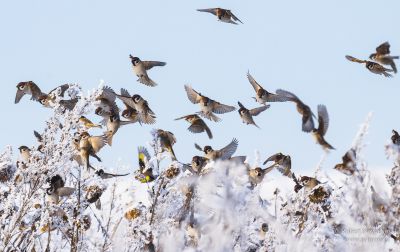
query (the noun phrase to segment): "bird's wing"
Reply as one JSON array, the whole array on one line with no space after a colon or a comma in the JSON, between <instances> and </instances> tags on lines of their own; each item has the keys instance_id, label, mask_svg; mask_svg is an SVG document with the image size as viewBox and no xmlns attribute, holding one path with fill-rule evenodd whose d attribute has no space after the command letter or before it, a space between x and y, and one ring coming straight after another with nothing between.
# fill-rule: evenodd
<instances>
[{"instance_id":1,"label":"bird's wing","mask_svg":"<svg viewBox=\"0 0 400 252\"><path fill-rule=\"evenodd\" d=\"M269 94L266 100L268 102L283 102L290 101L293 99L282 95L272 94L274 93L269 93Z\"/></svg>"},{"instance_id":2,"label":"bird's wing","mask_svg":"<svg viewBox=\"0 0 400 252\"><path fill-rule=\"evenodd\" d=\"M217 8L209 8L207 9L197 9L197 11L201 12L205 12L210 13L216 15L217 15Z\"/></svg>"},{"instance_id":3,"label":"bird's wing","mask_svg":"<svg viewBox=\"0 0 400 252\"><path fill-rule=\"evenodd\" d=\"M325 135L328 129L329 123L329 118L327 110L325 105L320 105L322 104L318 105L318 132L323 136Z\"/></svg>"},{"instance_id":4,"label":"bird's wing","mask_svg":"<svg viewBox=\"0 0 400 252\"><path fill-rule=\"evenodd\" d=\"M240 108L245 109L246 109L241 102L238 101L238 104Z\"/></svg>"},{"instance_id":5,"label":"bird's wing","mask_svg":"<svg viewBox=\"0 0 400 252\"><path fill-rule=\"evenodd\" d=\"M233 111L236 109L234 106L225 105L213 100L210 101L212 108L212 110L214 113L221 114Z\"/></svg>"},{"instance_id":6,"label":"bird's wing","mask_svg":"<svg viewBox=\"0 0 400 252\"><path fill-rule=\"evenodd\" d=\"M39 97L43 94L40 88L33 82L31 82L31 86L30 87L32 95L31 100L35 100L35 101L39 100Z\"/></svg>"},{"instance_id":7,"label":"bird's wing","mask_svg":"<svg viewBox=\"0 0 400 252\"><path fill-rule=\"evenodd\" d=\"M168 139L168 140L171 144L172 145L176 143L176 138L172 132L168 131L164 131L166 136Z\"/></svg>"},{"instance_id":8,"label":"bird's wing","mask_svg":"<svg viewBox=\"0 0 400 252\"><path fill-rule=\"evenodd\" d=\"M192 124L191 125L188 129L190 132L195 133L199 133L204 132L206 126L205 125L204 121L200 119L201 120L197 120Z\"/></svg>"},{"instance_id":9,"label":"bird's wing","mask_svg":"<svg viewBox=\"0 0 400 252\"><path fill-rule=\"evenodd\" d=\"M238 21L243 24L243 22L239 19L229 10L227 10L227 11L235 21Z\"/></svg>"},{"instance_id":10,"label":"bird's wing","mask_svg":"<svg viewBox=\"0 0 400 252\"><path fill-rule=\"evenodd\" d=\"M280 95L287 98L292 101L297 102L295 103L300 102L302 101L294 94L288 91L281 89L277 89L276 92L276 94Z\"/></svg>"},{"instance_id":11,"label":"bird's wing","mask_svg":"<svg viewBox=\"0 0 400 252\"><path fill-rule=\"evenodd\" d=\"M259 107L249 110L249 111L252 116L256 116L270 107L270 105L267 105Z\"/></svg>"},{"instance_id":12,"label":"bird's wing","mask_svg":"<svg viewBox=\"0 0 400 252\"><path fill-rule=\"evenodd\" d=\"M200 94L188 85L186 85L184 86L187 94L188 99L194 104L195 104L199 103L201 96Z\"/></svg>"},{"instance_id":13,"label":"bird's wing","mask_svg":"<svg viewBox=\"0 0 400 252\"><path fill-rule=\"evenodd\" d=\"M110 101L115 101L116 97L116 94L112 88L108 86L104 86L102 90L102 92L100 96L97 98L104 98Z\"/></svg>"},{"instance_id":14,"label":"bird's wing","mask_svg":"<svg viewBox=\"0 0 400 252\"><path fill-rule=\"evenodd\" d=\"M196 143L194 145L197 150L202 151L203 151L203 148Z\"/></svg>"},{"instance_id":15,"label":"bird's wing","mask_svg":"<svg viewBox=\"0 0 400 252\"><path fill-rule=\"evenodd\" d=\"M307 132L311 132L314 128L314 122L313 118L311 114L304 114L302 117L302 131Z\"/></svg>"},{"instance_id":16,"label":"bird's wing","mask_svg":"<svg viewBox=\"0 0 400 252\"><path fill-rule=\"evenodd\" d=\"M150 156L147 149L145 147L141 146L139 146L138 149L138 158L139 166L142 171L146 168L146 166L148 163L151 157Z\"/></svg>"},{"instance_id":17,"label":"bird's wing","mask_svg":"<svg viewBox=\"0 0 400 252\"><path fill-rule=\"evenodd\" d=\"M178 120L185 119L191 115L184 115L186 116L179 117L173 120Z\"/></svg>"},{"instance_id":18,"label":"bird's wing","mask_svg":"<svg viewBox=\"0 0 400 252\"><path fill-rule=\"evenodd\" d=\"M155 66L165 66L166 64L166 62L154 61L142 61L143 65L144 66L146 70L148 70Z\"/></svg>"},{"instance_id":19,"label":"bird's wing","mask_svg":"<svg viewBox=\"0 0 400 252\"><path fill-rule=\"evenodd\" d=\"M377 47L376 48L376 52L381 55L391 54L390 53L390 44L387 42L385 42L383 43Z\"/></svg>"},{"instance_id":20,"label":"bird's wing","mask_svg":"<svg viewBox=\"0 0 400 252\"><path fill-rule=\"evenodd\" d=\"M55 93L59 88L59 92L58 95L62 97L64 97L65 91L69 88L69 84L64 84L62 85L61 85L55 88L48 93L48 95L52 95L52 94L56 95Z\"/></svg>"},{"instance_id":21,"label":"bird's wing","mask_svg":"<svg viewBox=\"0 0 400 252\"><path fill-rule=\"evenodd\" d=\"M346 152L344 156L342 158L343 163L347 163L351 162L355 163L356 159L356 153L354 149L352 147L350 150Z\"/></svg>"},{"instance_id":22,"label":"bird's wing","mask_svg":"<svg viewBox=\"0 0 400 252\"><path fill-rule=\"evenodd\" d=\"M368 61L364 60L361 60L351 56L347 55L346 54L345 58L350 61L360 63L365 63Z\"/></svg>"},{"instance_id":23,"label":"bird's wing","mask_svg":"<svg viewBox=\"0 0 400 252\"><path fill-rule=\"evenodd\" d=\"M103 147L107 144L107 136L105 135L101 135L103 136L92 136L88 138L88 140L90 143L92 147L94 152L96 153Z\"/></svg>"},{"instance_id":24,"label":"bird's wing","mask_svg":"<svg viewBox=\"0 0 400 252\"><path fill-rule=\"evenodd\" d=\"M231 157L235 152L238 146L238 140L236 138L232 138L234 139L226 146L220 150L221 154L221 159L227 159L231 158Z\"/></svg>"},{"instance_id":25,"label":"bird's wing","mask_svg":"<svg viewBox=\"0 0 400 252\"><path fill-rule=\"evenodd\" d=\"M21 90L17 89L16 95L15 98L15 104L19 103L19 102L21 99L25 94L25 92Z\"/></svg>"},{"instance_id":26,"label":"bird's wing","mask_svg":"<svg viewBox=\"0 0 400 252\"><path fill-rule=\"evenodd\" d=\"M126 97L131 97L131 96L127 90L123 88L121 88L121 96ZM127 108L129 109L133 107L131 106L127 103L121 99L126 107Z\"/></svg>"},{"instance_id":27,"label":"bird's wing","mask_svg":"<svg viewBox=\"0 0 400 252\"><path fill-rule=\"evenodd\" d=\"M126 106L131 108L135 108L135 105L133 99L129 96L122 95L122 92L121 95L117 95L117 98L121 100L125 105Z\"/></svg>"},{"instance_id":28,"label":"bird's wing","mask_svg":"<svg viewBox=\"0 0 400 252\"><path fill-rule=\"evenodd\" d=\"M34 129L34 135L36 138L38 142L42 142L43 140L42 136L36 131Z\"/></svg>"},{"instance_id":29,"label":"bird's wing","mask_svg":"<svg viewBox=\"0 0 400 252\"><path fill-rule=\"evenodd\" d=\"M248 71L247 76L248 80L253 87L256 92L260 89L263 89L261 85L259 85L257 81L253 78L251 74Z\"/></svg>"},{"instance_id":30,"label":"bird's wing","mask_svg":"<svg viewBox=\"0 0 400 252\"><path fill-rule=\"evenodd\" d=\"M277 158L281 153L277 153L267 158L263 163L263 165L264 165L269 162L271 161L275 161Z\"/></svg>"}]
</instances>

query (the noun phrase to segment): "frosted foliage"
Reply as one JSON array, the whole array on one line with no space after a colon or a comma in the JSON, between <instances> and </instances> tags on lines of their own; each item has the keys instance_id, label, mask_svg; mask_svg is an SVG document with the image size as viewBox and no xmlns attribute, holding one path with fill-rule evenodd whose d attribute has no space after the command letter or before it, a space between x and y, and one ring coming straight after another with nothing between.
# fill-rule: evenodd
<instances>
[{"instance_id":1,"label":"frosted foliage","mask_svg":"<svg viewBox=\"0 0 400 252\"><path fill-rule=\"evenodd\" d=\"M304 186L296 192L294 179L283 176L275 170L267 174L261 183L254 185L249 182L250 163L240 164L229 161L209 162L199 174L192 174L185 164L171 160L170 154L161 149L156 129L150 132L148 146L151 157L148 162L153 168L154 178L150 180L139 180L135 177L139 171L132 171L129 176L106 179L96 175L93 170L87 171L73 159L78 154L73 145L74 134L82 130L77 122L80 116L92 113L98 104L96 100L102 89L102 83L97 89L84 93L77 84L68 90L70 97L81 97L73 110L69 111L57 105L53 108L54 114L44 124L44 129L41 133L44 146L39 152L38 146L29 146L31 154L27 163L19 157L14 159L12 146L5 146L0 156L0 251L318 251L399 251L400 227L400 189L399 146L390 143L385 146L387 157L393 160L394 167L386 177L386 187L376 183L363 155L368 128L372 118L371 113L360 128L351 148L355 150L357 171L352 175L338 174L340 179L332 179L339 173L328 167L324 167L325 154L316 166L315 176L319 183L311 188ZM47 179L59 174L65 182L65 186L75 189L73 193L54 202L49 199L48 191L51 187ZM254 166L258 166L263 159L258 152L249 151ZM94 163L94 168L109 171L124 169L124 164L118 164L115 168L98 166ZM294 162L292 169L295 174L299 173Z\"/></svg>"}]
</instances>

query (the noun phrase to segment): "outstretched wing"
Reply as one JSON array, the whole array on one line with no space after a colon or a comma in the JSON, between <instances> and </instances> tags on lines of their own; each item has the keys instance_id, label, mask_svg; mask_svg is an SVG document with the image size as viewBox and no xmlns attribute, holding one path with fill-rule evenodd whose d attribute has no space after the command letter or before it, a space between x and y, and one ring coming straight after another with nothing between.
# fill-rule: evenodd
<instances>
[{"instance_id":1,"label":"outstretched wing","mask_svg":"<svg viewBox=\"0 0 400 252\"><path fill-rule=\"evenodd\" d=\"M209 8L207 9L197 9L197 11L201 12L205 12L210 13L214 15L217 15L217 8Z\"/></svg>"},{"instance_id":2,"label":"outstretched wing","mask_svg":"<svg viewBox=\"0 0 400 252\"><path fill-rule=\"evenodd\" d=\"M89 137L88 141L89 141L92 147L94 152L96 153L103 147L107 144L107 136L103 135L101 136L93 136Z\"/></svg>"},{"instance_id":3,"label":"outstretched wing","mask_svg":"<svg viewBox=\"0 0 400 252\"><path fill-rule=\"evenodd\" d=\"M276 92L276 94L283 96L287 98L292 101L297 102L301 102L301 100L294 94L288 91L281 89L277 89Z\"/></svg>"},{"instance_id":4,"label":"outstretched wing","mask_svg":"<svg viewBox=\"0 0 400 252\"><path fill-rule=\"evenodd\" d=\"M232 156L235 152L238 146L238 140L236 138L232 138L234 139L226 146L220 150L221 154L221 159L228 159L232 157Z\"/></svg>"},{"instance_id":5,"label":"outstretched wing","mask_svg":"<svg viewBox=\"0 0 400 252\"><path fill-rule=\"evenodd\" d=\"M347 55L346 54L345 58L350 61L360 63L365 63L368 61L364 60L361 60L351 56Z\"/></svg>"},{"instance_id":6,"label":"outstretched wing","mask_svg":"<svg viewBox=\"0 0 400 252\"><path fill-rule=\"evenodd\" d=\"M63 97L64 97L65 91L69 88L69 84L65 84L61 85L55 88L48 93L48 95L52 95L52 94L56 95L55 93L58 89L59 91L57 95Z\"/></svg>"},{"instance_id":7,"label":"outstretched wing","mask_svg":"<svg viewBox=\"0 0 400 252\"><path fill-rule=\"evenodd\" d=\"M209 101L212 103L212 110L214 113L221 114L233 111L236 109L234 106L225 105L213 100Z\"/></svg>"},{"instance_id":8,"label":"outstretched wing","mask_svg":"<svg viewBox=\"0 0 400 252\"><path fill-rule=\"evenodd\" d=\"M235 21L238 21L243 24L243 22L239 19L229 10L227 10L227 11Z\"/></svg>"},{"instance_id":9,"label":"outstretched wing","mask_svg":"<svg viewBox=\"0 0 400 252\"><path fill-rule=\"evenodd\" d=\"M259 107L249 110L249 111L252 116L256 116L270 107L270 105L267 105Z\"/></svg>"},{"instance_id":10,"label":"outstretched wing","mask_svg":"<svg viewBox=\"0 0 400 252\"><path fill-rule=\"evenodd\" d=\"M264 165L269 162L272 161L276 161L278 156L282 155L281 153L277 153L273 155L266 159L263 163L263 165Z\"/></svg>"},{"instance_id":11,"label":"outstretched wing","mask_svg":"<svg viewBox=\"0 0 400 252\"><path fill-rule=\"evenodd\" d=\"M184 86L187 94L188 99L194 104L195 104L199 103L201 96L200 94L188 85L186 85Z\"/></svg>"},{"instance_id":12,"label":"outstretched wing","mask_svg":"<svg viewBox=\"0 0 400 252\"><path fill-rule=\"evenodd\" d=\"M323 136L325 135L328 129L329 123L329 118L327 110L325 105L320 105L322 104L318 105L318 132Z\"/></svg>"},{"instance_id":13,"label":"outstretched wing","mask_svg":"<svg viewBox=\"0 0 400 252\"><path fill-rule=\"evenodd\" d=\"M139 146L138 149L138 158L139 166L141 170L141 171L145 170L147 165L148 165L150 158L151 158L146 148L142 146Z\"/></svg>"},{"instance_id":14,"label":"outstretched wing","mask_svg":"<svg viewBox=\"0 0 400 252\"><path fill-rule=\"evenodd\" d=\"M202 149L201 146L199 146L196 142L194 145L197 150L202 151L203 151L203 147Z\"/></svg>"},{"instance_id":15,"label":"outstretched wing","mask_svg":"<svg viewBox=\"0 0 400 252\"><path fill-rule=\"evenodd\" d=\"M166 62L154 61L142 61L143 65L144 66L146 70L148 70L154 67L155 66L165 66L166 64Z\"/></svg>"},{"instance_id":16,"label":"outstretched wing","mask_svg":"<svg viewBox=\"0 0 400 252\"><path fill-rule=\"evenodd\" d=\"M248 71L247 76L248 80L253 87L253 88L255 91L256 93L259 89L263 89L263 87L259 84L258 83L252 76Z\"/></svg>"},{"instance_id":17,"label":"outstretched wing","mask_svg":"<svg viewBox=\"0 0 400 252\"><path fill-rule=\"evenodd\" d=\"M383 43L376 48L376 50L377 54L383 55L390 54L390 44L387 42L385 42Z\"/></svg>"}]
</instances>

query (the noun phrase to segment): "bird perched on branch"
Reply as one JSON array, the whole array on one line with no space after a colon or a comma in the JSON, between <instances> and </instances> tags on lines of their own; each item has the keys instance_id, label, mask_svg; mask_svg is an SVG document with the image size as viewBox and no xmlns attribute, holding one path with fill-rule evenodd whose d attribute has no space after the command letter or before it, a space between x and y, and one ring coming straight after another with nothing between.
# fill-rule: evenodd
<instances>
[{"instance_id":1,"label":"bird perched on branch","mask_svg":"<svg viewBox=\"0 0 400 252\"><path fill-rule=\"evenodd\" d=\"M297 96L290 92L281 89L277 89L279 90L276 90L276 93L289 99L289 101L296 103L296 107L298 112L302 115L302 130L305 132L311 132L314 128L314 124L313 117L316 117L315 116L311 110L310 107L303 103Z\"/></svg>"},{"instance_id":2,"label":"bird perched on branch","mask_svg":"<svg viewBox=\"0 0 400 252\"><path fill-rule=\"evenodd\" d=\"M270 105L263 105L265 106L255 108L250 110L245 107L244 107L242 103L238 102L239 108L238 112L243 122L244 123L248 125L248 124L252 124L258 128L260 127L254 122L253 117L254 116L256 116L270 107Z\"/></svg>"},{"instance_id":3,"label":"bird perched on branch","mask_svg":"<svg viewBox=\"0 0 400 252\"><path fill-rule=\"evenodd\" d=\"M121 95L117 95L117 98L124 102L125 105L130 107L132 109L136 110L138 114L137 114L139 122L146 124L153 124L156 122L155 118L156 118L155 114L150 108L148 103L144 98L137 94L132 95L134 96L129 96L129 93L125 90L121 89Z\"/></svg>"},{"instance_id":4,"label":"bird perched on branch","mask_svg":"<svg viewBox=\"0 0 400 252\"><path fill-rule=\"evenodd\" d=\"M211 130L209 128L203 120L196 114L191 114L189 115L183 116L175 119L175 120L179 120L184 119L191 124L188 128L189 131L193 133L199 133L206 132L210 140L211 139L213 138Z\"/></svg>"},{"instance_id":5,"label":"bird perched on branch","mask_svg":"<svg viewBox=\"0 0 400 252\"><path fill-rule=\"evenodd\" d=\"M198 114L210 120L217 122L222 120L213 113L221 114L230 112L235 110L236 108L235 107L222 104L207 97L196 91L188 85L184 85L187 95L188 99L194 104L199 104L201 109L201 110Z\"/></svg>"},{"instance_id":6,"label":"bird perched on branch","mask_svg":"<svg viewBox=\"0 0 400 252\"><path fill-rule=\"evenodd\" d=\"M125 176L129 175L129 173L123 174L117 174L107 173L102 169L100 169L95 172L96 176L97 175L103 179L107 179L117 177Z\"/></svg>"},{"instance_id":7,"label":"bird perched on branch","mask_svg":"<svg viewBox=\"0 0 400 252\"><path fill-rule=\"evenodd\" d=\"M249 72L248 71L247 76L247 77L250 83L254 89L256 93L256 96L254 97L255 101L265 106L267 102L283 102L288 101L291 99L288 97L271 93L266 90L251 76Z\"/></svg>"},{"instance_id":8,"label":"bird perched on branch","mask_svg":"<svg viewBox=\"0 0 400 252\"><path fill-rule=\"evenodd\" d=\"M138 150L138 157L139 169L135 178L136 179L142 183L152 182L156 177L153 173L153 166L150 162L151 157L150 156L146 148L139 145Z\"/></svg>"},{"instance_id":9,"label":"bird perched on branch","mask_svg":"<svg viewBox=\"0 0 400 252\"><path fill-rule=\"evenodd\" d=\"M390 65L395 74L396 72L397 74L397 69L395 64L394 59L399 59L399 56L391 56L390 53L390 45L388 42L384 42L376 48L376 53L371 54L369 58L381 64L386 65Z\"/></svg>"},{"instance_id":10,"label":"bird perched on branch","mask_svg":"<svg viewBox=\"0 0 400 252\"><path fill-rule=\"evenodd\" d=\"M329 118L327 110L325 105L318 105L318 126L317 130L315 127L312 131L312 134L316 142L321 145L324 150L335 149L335 148L330 145L324 138L325 135L328 129L329 123Z\"/></svg>"},{"instance_id":11,"label":"bird perched on branch","mask_svg":"<svg viewBox=\"0 0 400 252\"><path fill-rule=\"evenodd\" d=\"M81 116L78 121L84 125L87 129L94 128L102 128L102 126L98 124L94 124L94 123L84 116Z\"/></svg>"},{"instance_id":12,"label":"bird perched on branch","mask_svg":"<svg viewBox=\"0 0 400 252\"><path fill-rule=\"evenodd\" d=\"M388 69L384 67L378 63L372 62L373 61L361 60L356 58L348 55L344 56L350 61L363 64L365 63L366 68L371 72L376 74L383 75L386 77L392 77L392 75L386 72L393 72L393 70L392 69Z\"/></svg>"},{"instance_id":13,"label":"bird perched on branch","mask_svg":"<svg viewBox=\"0 0 400 252\"><path fill-rule=\"evenodd\" d=\"M139 57L134 57L131 55L129 55L131 62L133 66L133 70L137 77L139 82L148 86L149 86L153 87L157 85L154 81L150 79L147 73L147 71L154 67L155 66L165 66L167 62L153 61L143 61L138 58Z\"/></svg>"},{"instance_id":14,"label":"bird perched on branch","mask_svg":"<svg viewBox=\"0 0 400 252\"><path fill-rule=\"evenodd\" d=\"M195 148L203 152L204 152L205 156L204 157L210 160L218 160L216 159L226 160L230 159L235 152L238 146L238 141L235 137L228 145L223 148L219 150L215 150L210 146L204 146L204 148L202 148L197 144L195 144Z\"/></svg>"},{"instance_id":15,"label":"bird perched on branch","mask_svg":"<svg viewBox=\"0 0 400 252\"><path fill-rule=\"evenodd\" d=\"M88 171L90 167L91 168L94 168L90 165L89 160L89 155L94 157L100 161L102 160L97 156L97 152L107 144L107 138L105 135L97 136L92 136L87 132L85 131L80 134L79 146L80 158L83 165Z\"/></svg>"},{"instance_id":16,"label":"bird perched on branch","mask_svg":"<svg viewBox=\"0 0 400 252\"><path fill-rule=\"evenodd\" d=\"M354 149L353 148L348 151L345 154L342 158L342 163L336 164L334 168L334 169L347 175L352 175L357 171L356 164L356 153Z\"/></svg>"},{"instance_id":17,"label":"bird perched on branch","mask_svg":"<svg viewBox=\"0 0 400 252\"><path fill-rule=\"evenodd\" d=\"M69 187L65 187L65 184L61 176L57 174L57 175L50 177L52 178L47 178L47 183L49 184L49 188L47 188L46 192L50 201L55 204L58 204L59 200L60 197L64 197L69 196L73 194L75 190L75 188Z\"/></svg>"},{"instance_id":18,"label":"bird perched on branch","mask_svg":"<svg viewBox=\"0 0 400 252\"><path fill-rule=\"evenodd\" d=\"M205 12L210 13L216 16L217 16L218 20L222 22L234 24L238 24L238 23L234 21L238 21L243 24L242 21L237 18L231 11L231 10L220 8L211 8L207 9L197 9L197 11L201 12Z\"/></svg>"}]
</instances>

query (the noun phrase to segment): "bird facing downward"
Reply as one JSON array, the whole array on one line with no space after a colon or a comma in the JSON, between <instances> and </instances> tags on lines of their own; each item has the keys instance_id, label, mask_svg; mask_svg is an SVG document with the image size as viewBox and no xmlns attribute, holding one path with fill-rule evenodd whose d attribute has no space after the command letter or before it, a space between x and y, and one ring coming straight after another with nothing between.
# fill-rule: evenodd
<instances>
[{"instance_id":1,"label":"bird facing downward","mask_svg":"<svg viewBox=\"0 0 400 252\"><path fill-rule=\"evenodd\" d=\"M256 116L270 107L270 105L263 105L265 106L255 108L250 110L246 108L239 102L238 101L239 108L238 112L243 122L244 123L248 125L248 124L252 124L258 128L260 127L254 122L253 117L254 116Z\"/></svg>"},{"instance_id":2,"label":"bird facing downward","mask_svg":"<svg viewBox=\"0 0 400 252\"><path fill-rule=\"evenodd\" d=\"M211 130L209 128L203 120L196 114L191 114L189 115L183 116L175 119L175 120L179 120L184 119L191 124L188 128L189 131L193 133L201 133L205 131L210 139L212 139L213 138Z\"/></svg>"},{"instance_id":3,"label":"bird facing downward","mask_svg":"<svg viewBox=\"0 0 400 252\"><path fill-rule=\"evenodd\" d=\"M197 9L197 11L201 12L205 12L210 13L216 16L217 16L218 20L222 22L228 23L235 24L237 25L238 23L234 21L238 21L243 24L243 22L236 17L231 11L231 10L219 8L210 8L208 9Z\"/></svg>"},{"instance_id":4,"label":"bird facing downward","mask_svg":"<svg viewBox=\"0 0 400 252\"><path fill-rule=\"evenodd\" d=\"M376 48L376 53L371 54L369 58L372 60L376 60L375 61L384 65L390 65L395 74L396 72L397 74L397 69L395 64L394 59L399 59L399 56L391 56L390 53L390 45L388 42L384 42Z\"/></svg>"},{"instance_id":5,"label":"bird facing downward","mask_svg":"<svg viewBox=\"0 0 400 252\"><path fill-rule=\"evenodd\" d=\"M325 135L327 131L329 124L329 118L327 110L325 105L318 105L318 129L314 128L312 131L312 134L317 143L321 145L324 150L335 149L335 148L330 145L324 138Z\"/></svg>"},{"instance_id":6,"label":"bird facing downward","mask_svg":"<svg viewBox=\"0 0 400 252\"><path fill-rule=\"evenodd\" d=\"M137 81L148 86L149 86L153 87L157 85L154 81L150 79L147 73L147 71L154 67L155 66L165 66L166 64L165 62L155 61L141 61L138 57L134 57L131 55L129 55L133 68L134 73L135 73L138 78L138 80Z\"/></svg>"}]
</instances>

